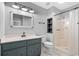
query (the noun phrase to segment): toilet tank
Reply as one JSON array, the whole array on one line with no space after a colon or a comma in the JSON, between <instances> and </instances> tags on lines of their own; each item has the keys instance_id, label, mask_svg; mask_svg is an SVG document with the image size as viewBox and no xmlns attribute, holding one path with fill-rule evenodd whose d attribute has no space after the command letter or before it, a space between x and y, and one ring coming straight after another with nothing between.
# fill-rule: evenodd
<instances>
[{"instance_id":1,"label":"toilet tank","mask_svg":"<svg viewBox=\"0 0 79 59\"><path fill-rule=\"evenodd\" d=\"M49 33L42 35L43 36L42 41L43 42L48 41L49 42L53 42L53 34Z\"/></svg>"},{"instance_id":2,"label":"toilet tank","mask_svg":"<svg viewBox=\"0 0 79 59\"><path fill-rule=\"evenodd\" d=\"M53 34L51 33L47 33L46 37L46 41L51 42L53 42Z\"/></svg>"}]
</instances>

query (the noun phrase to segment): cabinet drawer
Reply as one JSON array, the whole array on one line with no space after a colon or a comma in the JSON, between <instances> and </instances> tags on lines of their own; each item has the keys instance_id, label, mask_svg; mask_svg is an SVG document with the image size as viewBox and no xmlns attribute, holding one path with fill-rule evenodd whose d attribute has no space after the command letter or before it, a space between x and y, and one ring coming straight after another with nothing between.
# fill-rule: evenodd
<instances>
[{"instance_id":1,"label":"cabinet drawer","mask_svg":"<svg viewBox=\"0 0 79 59\"><path fill-rule=\"evenodd\" d=\"M41 38L37 38L39 39L32 39L27 41L27 45L33 45L31 44L41 43Z\"/></svg>"},{"instance_id":2,"label":"cabinet drawer","mask_svg":"<svg viewBox=\"0 0 79 59\"><path fill-rule=\"evenodd\" d=\"M18 53L17 52L15 48L14 50L6 51L7 52L2 52L2 56L17 56Z\"/></svg>"},{"instance_id":3,"label":"cabinet drawer","mask_svg":"<svg viewBox=\"0 0 79 59\"><path fill-rule=\"evenodd\" d=\"M2 44L2 48L4 52L5 51L9 49L12 49L24 46L26 46L26 41L17 41L19 42L14 42Z\"/></svg>"},{"instance_id":4,"label":"cabinet drawer","mask_svg":"<svg viewBox=\"0 0 79 59\"><path fill-rule=\"evenodd\" d=\"M3 51L3 56L26 56L26 47L21 47L23 48L19 48L12 50L4 52Z\"/></svg>"}]
</instances>

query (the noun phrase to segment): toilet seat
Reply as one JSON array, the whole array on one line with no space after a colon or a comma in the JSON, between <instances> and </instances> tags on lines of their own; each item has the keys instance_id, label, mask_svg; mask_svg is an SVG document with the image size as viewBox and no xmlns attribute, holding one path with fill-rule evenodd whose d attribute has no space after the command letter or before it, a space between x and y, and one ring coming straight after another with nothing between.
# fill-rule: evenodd
<instances>
[{"instance_id":1,"label":"toilet seat","mask_svg":"<svg viewBox=\"0 0 79 59\"><path fill-rule=\"evenodd\" d=\"M53 43L51 42L44 42L45 52L46 53L49 55L52 55L54 53L50 53L53 51Z\"/></svg>"},{"instance_id":2,"label":"toilet seat","mask_svg":"<svg viewBox=\"0 0 79 59\"><path fill-rule=\"evenodd\" d=\"M53 47L53 44L50 42L44 42L44 46L49 48Z\"/></svg>"}]
</instances>

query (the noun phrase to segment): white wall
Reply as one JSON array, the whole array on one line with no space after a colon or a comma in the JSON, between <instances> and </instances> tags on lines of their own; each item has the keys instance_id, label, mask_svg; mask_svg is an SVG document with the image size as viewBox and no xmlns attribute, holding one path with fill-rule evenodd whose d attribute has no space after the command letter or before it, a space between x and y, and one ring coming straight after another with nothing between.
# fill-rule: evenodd
<instances>
[{"instance_id":1,"label":"white wall","mask_svg":"<svg viewBox=\"0 0 79 59\"><path fill-rule=\"evenodd\" d=\"M29 33L33 33L33 29L26 29L26 28L14 28L14 27L10 27L11 26L11 18L10 18L11 15L10 15L10 12L12 12L12 11L16 11L16 9L13 9L13 8L7 6L5 7L5 34L21 34L22 32L29 32ZM17 10L18 11L18 10Z\"/></svg>"},{"instance_id":2,"label":"white wall","mask_svg":"<svg viewBox=\"0 0 79 59\"><path fill-rule=\"evenodd\" d=\"M43 16L39 15L41 16L37 15L35 15L34 18L35 19L34 24L34 32L38 35L42 35L46 33L47 33L47 20L46 16L41 15ZM46 24L39 24L39 22L42 22Z\"/></svg>"},{"instance_id":3,"label":"white wall","mask_svg":"<svg viewBox=\"0 0 79 59\"><path fill-rule=\"evenodd\" d=\"M3 10L5 10L4 3L2 2L0 2L0 36L1 38L4 34L4 26L5 22L4 24L4 18L5 20L4 15L5 11Z\"/></svg>"},{"instance_id":4,"label":"white wall","mask_svg":"<svg viewBox=\"0 0 79 59\"><path fill-rule=\"evenodd\" d=\"M4 3L2 2L0 2L0 39L4 34L4 19L5 21L4 16L4 11L5 13L4 9L5 11ZM0 57L1 55L1 44L0 46Z\"/></svg>"},{"instance_id":5,"label":"white wall","mask_svg":"<svg viewBox=\"0 0 79 59\"><path fill-rule=\"evenodd\" d=\"M32 28L18 28L10 27L11 22L10 24L11 21L10 16L10 11L12 11L16 10L10 7L6 6L5 9L5 35L10 34L19 34L19 35L23 33L21 32L25 32L29 34L38 34L45 33L46 32L46 22L45 19L46 21L45 17L46 18L45 16L37 15L34 14L33 16L34 22L34 27ZM39 24L39 21L44 22L45 22L45 23L45 24Z\"/></svg>"}]
</instances>

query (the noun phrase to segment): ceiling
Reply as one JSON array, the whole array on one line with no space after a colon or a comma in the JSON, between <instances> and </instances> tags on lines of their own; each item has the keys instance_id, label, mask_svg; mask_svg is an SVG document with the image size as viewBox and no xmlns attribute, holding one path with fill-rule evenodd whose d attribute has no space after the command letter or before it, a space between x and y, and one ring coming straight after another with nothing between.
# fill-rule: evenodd
<instances>
[{"instance_id":1,"label":"ceiling","mask_svg":"<svg viewBox=\"0 0 79 59\"><path fill-rule=\"evenodd\" d=\"M79 2L66 2L62 3L52 2L31 2L34 4L46 9L49 9L53 6L59 9L60 10L62 10L73 6L79 3Z\"/></svg>"},{"instance_id":2,"label":"ceiling","mask_svg":"<svg viewBox=\"0 0 79 59\"><path fill-rule=\"evenodd\" d=\"M47 15L53 12L57 13L67 10L65 9L69 9L71 7L72 8L76 6L77 4L77 8L79 6L79 2L65 2L61 4L56 2L17 2L19 3L27 7L28 7L32 8L35 12L35 14L46 15ZM12 5L16 2L6 2L5 4L8 6L12 7Z\"/></svg>"},{"instance_id":3,"label":"ceiling","mask_svg":"<svg viewBox=\"0 0 79 59\"><path fill-rule=\"evenodd\" d=\"M35 14L48 14L48 10L39 6L34 4L30 2L17 2L20 4L24 5L24 6L32 8L35 12ZM16 2L5 2L5 5L8 6L12 7L12 5Z\"/></svg>"}]
</instances>

